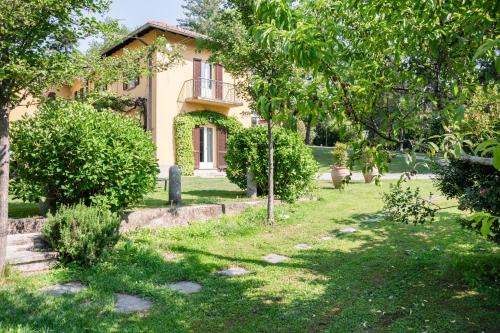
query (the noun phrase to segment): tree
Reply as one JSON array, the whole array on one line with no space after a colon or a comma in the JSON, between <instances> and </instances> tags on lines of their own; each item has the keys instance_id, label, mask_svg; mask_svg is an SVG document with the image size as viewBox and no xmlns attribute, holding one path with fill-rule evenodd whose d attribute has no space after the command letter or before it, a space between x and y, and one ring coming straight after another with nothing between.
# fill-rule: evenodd
<instances>
[{"instance_id":1,"label":"tree","mask_svg":"<svg viewBox=\"0 0 500 333\"><path fill-rule=\"evenodd\" d=\"M39 97L46 90L77 79L84 79L96 83L96 88L100 85L126 78L137 77L138 73L148 74L157 69L173 65L180 57L177 49L169 47L164 39L158 39L155 43L144 48L125 52L122 57L110 57L102 58L96 54L87 57L75 50L80 39L107 32L107 25L94 18L108 10L108 0L5 0L0 2L0 21L2 25L0 32L0 202L0 273L5 266L6 240L8 225L9 150L9 112L26 100L27 96ZM165 62L152 65L144 60L160 49L166 54Z\"/></svg>"},{"instance_id":2,"label":"tree","mask_svg":"<svg viewBox=\"0 0 500 333\"><path fill-rule=\"evenodd\" d=\"M221 11L224 1L225 0L186 0L182 7L184 10L184 18L178 20L179 26L182 28L188 29L203 34L207 35L213 27L214 22Z\"/></svg>"},{"instance_id":3,"label":"tree","mask_svg":"<svg viewBox=\"0 0 500 333\"><path fill-rule=\"evenodd\" d=\"M445 125L444 131L452 131L455 123L461 121L469 97L478 85L494 84L499 76L491 73L498 62L498 43L493 43L498 32L495 18L498 12L498 4L487 0L434 2L418 1L333 1L315 0L299 2L285 0L251 1L256 23L253 27L254 35L263 45L284 50L296 65L323 75L325 85L338 100L331 106L341 107L346 118L362 126L384 141L393 144L405 144L414 149L416 142L401 135L401 130L410 128L419 131L430 121ZM394 103L396 111L381 118L380 106L388 96ZM463 139L455 138L453 147L462 152ZM489 43L487 50L479 55L475 52L485 43Z\"/></svg>"},{"instance_id":4,"label":"tree","mask_svg":"<svg viewBox=\"0 0 500 333\"><path fill-rule=\"evenodd\" d=\"M228 2L226 9L219 14L208 34L208 39L200 42L200 47L208 49L212 52L211 61L222 64L227 71L237 78L237 91L249 99L252 110L268 122L268 171L268 221L272 224L274 220L273 208L274 204L274 153L272 128L292 116L296 117L300 113L307 109L314 110L314 108L306 108L304 101L309 101L303 87L309 87L306 73L294 66L292 62L286 58L282 50L263 47L255 42L251 32L251 26L254 24L252 10L247 1L233 0Z\"/></svg>"},{"instance_id":5,"label":"tree","mask_svg":"<svg viewBox=\"0 0 500 333\"><path fill-rule=\"evenodd\" d=\"M9 112L29 95L39 95L48 87L57 83L61 78L65 67L79 39L97 32L99 27L96 20L89 18L87 14L101 14L106 10L108 3L103 0L86 0L82 1L68 0L35 0L31 1L11 0L0 1L0 19L2 26L0 33L0 106L0 272L2 272L5 264L6 246L6 239L8 228L8 195L9 173Z\"/></svg>"}]
</instances>

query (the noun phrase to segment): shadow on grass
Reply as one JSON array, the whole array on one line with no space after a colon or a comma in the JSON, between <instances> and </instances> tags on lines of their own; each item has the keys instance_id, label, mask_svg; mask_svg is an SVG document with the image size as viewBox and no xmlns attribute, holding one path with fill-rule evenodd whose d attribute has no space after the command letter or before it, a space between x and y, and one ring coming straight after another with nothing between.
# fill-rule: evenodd
<instances>
[{"instance_id":1,"label":"shadow on grass","mask_svg":"<svg viewBox=\"0 0 500 333\"><path fill-rule=\"evenodd\" d=\"M254 254L238 256L210 252L195 245L172 245L168 248L184 256L177 261L168 263L161 256L162 251L155 243L140 239L133 242L122 242L114 252L102 262L87 270L70 270L67 280L78 280L89 286L88 290L73 296L54 298L39 293L29 286L0 290L0 330L13 331L100 332L308 332L419 331L455 332L474 331L494 332L500 325L498 290L474 289L464 282L467 273L474 273L476 262L490 260L492 265L500 264L499 258L483 251L457 251L460 247L474 245L474 239L468 239L465 233L446 234L446 226L434 225L432 231L426 233L428 226L406 226L383 222L366 224L360 232L334 238L334 242L351 241L358 245L347 251L326 249L321 246L305 251L282 250L291 259L278 265L268 264ZM127 293L149 298L155 305L148 313L129 315L113 313L113 293ZM202 284L203 288L198 294L183 295L164 288L167 283L188 280ZM234 264L247 268L256 274L236 278L223 278L213 273ZM269 289L268 281L259 278L259 272L264 273L271 271L279 288ZM354 224L365 218L365 214L358 214L337 223ZM453 214L441 213L439 218L445 222L455 218ZM307 292L318 287L321 292ZM411 255L405 254L408 247L412 250ZM297 285L303 285L303 291L297 289ZM315 277L304 281L306 276Z\"/></svg>"}]
</instances>

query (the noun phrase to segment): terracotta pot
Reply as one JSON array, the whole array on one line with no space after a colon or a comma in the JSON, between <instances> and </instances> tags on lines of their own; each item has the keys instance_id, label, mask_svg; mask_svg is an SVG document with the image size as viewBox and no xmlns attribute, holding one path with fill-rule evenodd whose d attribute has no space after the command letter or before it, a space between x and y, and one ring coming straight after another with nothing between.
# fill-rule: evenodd
<instances>
[{"instance_id":1,"label":"terracotta pot","mask_svg":"<svg viewBox=\"0 0 500 333\"><path fill-rule=\"evenodd\" d=\"M364 179L365 179L365 183L372 183L375 177L379 175L378 168L376 167L372 167L374 168L370 171L372 172L363 173Z\"/></svg>"},{"instance_id":2,"label":"terracotta pot","mask_svg":"<svg viewBox=\"0 0 500 333\"><path fill-rule=\"evenodd\" d=\"M336 167L332 166L331 177L335 188L341 188L343 184L344 179L349 176L350 176L350 171L348 168L344 167Z\"/></svg>"}]
</instances>

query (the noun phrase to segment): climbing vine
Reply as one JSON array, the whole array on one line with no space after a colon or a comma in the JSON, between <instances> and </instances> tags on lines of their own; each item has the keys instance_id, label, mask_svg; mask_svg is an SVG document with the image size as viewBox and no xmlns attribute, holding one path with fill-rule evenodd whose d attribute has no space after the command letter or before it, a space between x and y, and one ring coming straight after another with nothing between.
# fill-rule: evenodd
<instances>
[{"instance_id":1,"label":"climbing vine","mask_svg":"<svg viewBox=\"0 0 500 333\"><path fill-rule=\"evenodd\" d=\"M242 128L242 124L234 117L227 117L219 113L211 111L196 111L194 112L184 113L177 116L174 121L175 141L175 150L176 163L182 171L183 175L193 175L194 163L193 153L194 151L192 135L192 131L195 126L201 126L209 124L212 124L218 127L224 128L227 130L228 136Z\"/></svg>"}]
</instances>

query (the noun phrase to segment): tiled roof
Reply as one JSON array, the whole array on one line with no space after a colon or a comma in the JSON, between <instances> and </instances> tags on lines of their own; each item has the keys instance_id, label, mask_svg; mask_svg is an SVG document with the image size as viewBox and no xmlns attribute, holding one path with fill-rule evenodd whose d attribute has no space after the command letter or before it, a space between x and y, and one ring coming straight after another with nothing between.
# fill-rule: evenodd
<instances>
[{"instance_id":1,"label":"tiled roof","mask_svg":"<svg viewBox=\"0 0 500 333\"><path fill-rule=\"evenodd\" d=\"M136 36L141 36L153 29L157 29L192 38L208 38L205 35L192 31L174 26L158 21L150 21L135 30L128 35L120 42L108 48L101 53L104 55L109 55L113 53L119 49L123 47L135 39Z\"/></svg>"},{"instance_id":2,"label":"tiled roof","mask_svg":"<svg viewBox=\"0 0 500 333\"><path fill-rule=\"evenodd\" d=\"M149 21L148 23L156 27L164 30L167 31L179 34L189 37L198 38L205 38L208 37L204 35L193 31L181 28L167 24L163 22L157 21Z\"/></svg>"}]
</instances>

